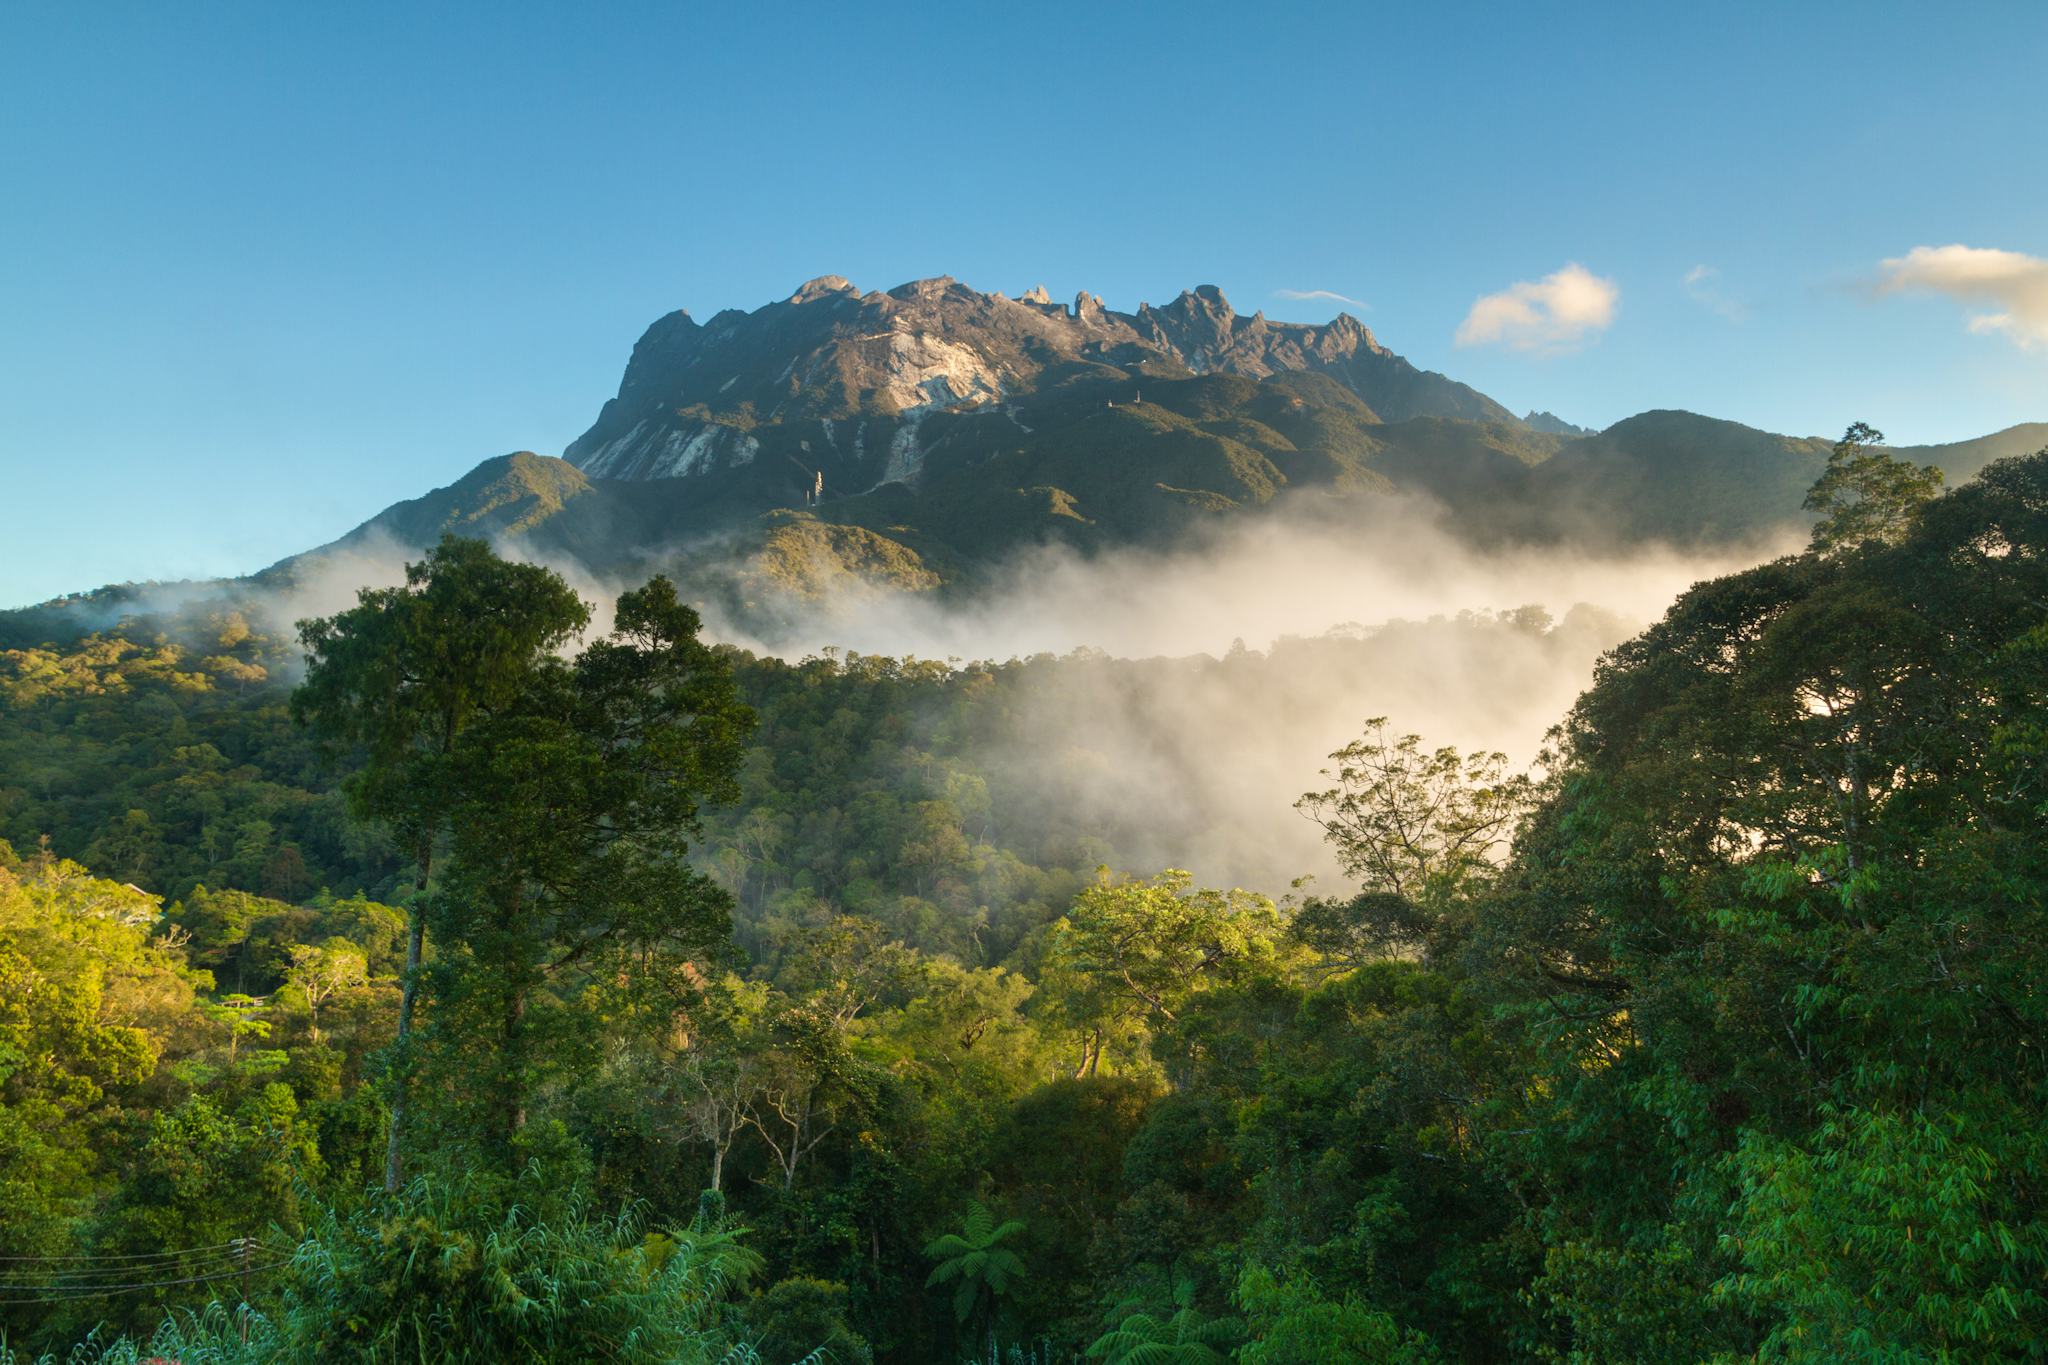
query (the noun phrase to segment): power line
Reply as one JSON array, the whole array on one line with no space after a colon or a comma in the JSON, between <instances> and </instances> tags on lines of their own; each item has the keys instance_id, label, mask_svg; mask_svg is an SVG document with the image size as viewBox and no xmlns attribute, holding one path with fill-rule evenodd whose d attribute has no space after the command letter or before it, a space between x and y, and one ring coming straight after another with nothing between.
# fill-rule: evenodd
<instances>
[{"instance_id":1,"label":"power line","mask_svg":"<svg viewBox=\"0 0 2048 1365\"><path fill-rule=\"evenodd\" d=\"M13 1256L4 1259L12 1265L0 1266L0 1306L19 1306L201 1284L240 1277L246 1286L249 1275L269 1272L290 1263L291 1255L263 1245L256 1238L240 1238L208 1246L150 1253L119 1253L100 1256L85 1254L44 1257ZM49 1282L23 1283L27 1276L46 1276Z\"/></svg>"},{"instance_id":2,"label":"power line","mask_svg":"<svg viewBox=\"0 0 2048 1365\"><path fill-rule=\"evenodd\" d=\"M150 1276L216 1261L233 1260L265 1249L257 1239L251 1239L248 1245L140 1260L96 1262L70 1262L62 1264L19 1264L0 1266L0 1281L23 1278L109 1275L131 1277Z\"/></svg>"},{"instance_id":3,"label":"power line","mask_svg":"<svg viewBox=\"0 0 2048 1365\"><path fill-rule=\"evenodd\" d=\"M174 1259L206 1252L238 1249L246 1239L238 1239L192 1248L145 1253L121 1254L107 1254L93 1253L69 1255L0 1255L0 1262L55 1262L64 1261L129 1262Z\"/></svg>"},{"instance_id":4,"label":"power line","mask_svg":"<svg viewBox=\"0 0 2048 1365\"><path fill-rule=\"evenodd\" d=\"M115 1280L158 1277L165 1274L210 1270L218 1266L232 1267L247 1259L271 1254L269 1248L253 1246L246 1251L233 1250L182 1259L140 1264L112 1264L96 1266L52 1266L0 1269L0 1292L4 1292L24 1279L86 1284Z\"/></svg>"},{"instance_id":5,"label":"power line","mask_svg":"<svg viewBox=\"0 0 2048 1365\"><path fill-rule=\"evenodd\" d=\"M150 1264L210 1259L241 1254L248 1249L263 1245L263 1239L253 1237L211 1247L137 1255L50 1257L48 1263L60 1262L82 1270L105 1269L115 1270L143 1268ZM22 1263L11 1269L0 1265L0 1275L31 1273L45 1263L29 1257L13 1258Z\"/></svg>"},{"instance_id":6,"label":"power line","mask_svg":"<svg viewBox=\"0 0 2048 1365\"><path fill-rule=\"evenodd\" d=\"M64 1301L106 1294L184 1286L234 1278L240 1275L268 1273L290 1264L290 1257L284 1257L259 1265L231 1264L210 1273L179 1279L146 1281L128 1284L86 1284L34 1286L22 1285L0 1286L0 1291L15 1293L39 1291L36 1296L12 1298L0 1297L0 1307Z\"/></svg>"}]
</instances>

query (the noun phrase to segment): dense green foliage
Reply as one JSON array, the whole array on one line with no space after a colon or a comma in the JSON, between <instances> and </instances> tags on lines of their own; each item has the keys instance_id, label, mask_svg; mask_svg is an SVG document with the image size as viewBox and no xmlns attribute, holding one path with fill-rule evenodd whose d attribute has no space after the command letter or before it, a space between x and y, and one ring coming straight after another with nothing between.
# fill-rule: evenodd
<instances>
[{"instance_id":1,"label":"dense green foliage","mask_svg":"<svg viewBox=\"0 0 2048 1365\"><path fill-rule=\"evenodd\" d=\"M499 1191L484 1191L470 1178L439 1184L423 1180L344 1215L329 1211L316 1220L293 1249L265 1254L260 1269L277 1273L279 1289L260 1312L242 1305L172 1316L143 1345L132 1338L90 1342L67 1358L114 1365L169 1359L184 1362L379 1362L448 1361L477 1365L508 1360L637 1362L641 1365L759 1365L734 1301L761 1266L736 1229L703 1225L659 1233L645 1230L633 1213L600 1219L550 1187L538 1168L530 1167ZM0 1342L0 1363L23 1360ZM774 1359L827 1359L804 1350Z\"/></svg>"},{"instance_id":2,"label":"dense green foliage","mask_svg":"<svg viewBox=\"0 0 2048 1365\"><path fill-rule=\"evenodd\" d=\"M255 629L241 612L225 610L178 620L175 638L158 631L93 634L0 652L0 831L27 849L41 836L104 874L181 898L202 881L292 902L326 887L388 891L402 860L386 834L351 818L309 735L291 722L286 682L299 657L295 646Z\"/></svg>"},{"instance_id":3,"label":"dense green foliage","mask_svg":"<svg viewBox=\"0 0 2048 1365\"><path fill-rule=\"evenodd\" d=\"M29 1258L0 1274L9 1343L34 1349L170 1318L159 1340L182 1359L283 1359L326 1349L662 1359L764 1359L1312 1361L1993 1360L2048 1354L2048 1065L2048 454L2005 463L1864 533L1692 589L1657 626L1608 655L1534 778L1372 724L1306 798L1354 886L1301 901L1207 886L1122 855L1125 826L1032 803L986 757L1029 684L1101 666L1086 659L961 668L867 659L783 663L630 642L534 666L490 725L508 727L447 776L453 799L423 895L380 832L350 816L311 757L270 681L231 682L222 660L269 669L261 641L200 655L116 633L9 655L0 776L23 847L46 824L65 854L154 828L160 851L104 881L50 853L4 858L0 894L0 1244ZM404 1189L380 1194L405 909L428 916L422 1035L435 1041ZM661 779L676 807L609 768L659 712L631 709L730 670L732 692L691 693L692 715L750 703L761 725ZM236 761L192 770L220 819L273 802L261 857L215 841L159 730ZM680 642L695 627L659 589L621 609L624 627ZM288 894L262 894L287 833L306 872ZM241 1237L256 1237L252 1317L240 1317ZM729 894L735 933L727 949L704 915Z\"/></svg>"}]
</instances>

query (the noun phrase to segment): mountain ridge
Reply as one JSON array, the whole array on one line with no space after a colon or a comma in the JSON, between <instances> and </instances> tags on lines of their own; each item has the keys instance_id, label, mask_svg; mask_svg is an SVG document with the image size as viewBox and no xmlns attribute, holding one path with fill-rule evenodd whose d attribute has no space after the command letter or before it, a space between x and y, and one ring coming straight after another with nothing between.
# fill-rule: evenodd
<instances>
[{"instance_id":1,"label":"mountain ridge","mask_svg":"<svg viewBox=\"0 0 2048 1365\"><path fill-rule=\"evenodd\" d=\"M1302 417L1327 442L1302 448L1246 413L1279 418L1295 399L1285 391L1316 380L1292 375L1275 384L1217 376L1161 386L1161 398L1085 416L1030 446L975 461L941 461L917 488L895 482L848 497L762 511L698 496L719 491L719 480L593 478L561 459L522 451L485 461L453 483L387 509L335 542L265 569L258 580L284 579L334 553L392 544L422 550L445 532L485 537L541 559L566 557L597 573L630 577L662 570L683 577L702 595L723 597L737 619L781 618L834 588L919 592L974 589L998 575L1010 555L1051 543L1085 552L1159 542L1219 517L1256 514L1314 490L1336 498L1421 494L1476 540L1735 544L1800 523L1800 499L1826 459L1826 439L1786 437L1680 410L1651 410L1586 437L1566 439L1528 429L1429 417L1382 425L1350 419L1349 434L1372 444L1345 448L1346 409L1332 400ZM1896 448L1900 458L1939 464L1955 484L1994 459L2048 447L2048 423L2032 423L1946 446Z\"/></svg>"},{"instance_id":2,"label":"mountain ridge","mask_svg":"<svg viewBox=\"0 0 2048 1365\"><path fill-rule=\"evenodd\" d=\"M910 591L972 590L1018 552L1055 544L1086 553L1130 545L1160 547L1219 518L1262 515L1295 499L1413 495L1473 541L1667 542L1679 545L1754 542L1801 521L1800 502L1829 448L1822 438L1786 437L1679 409L1644 412L1595 433L1538 409L1521 418L1469 386L1409 364L1349 313L1317 325L1239 315L1218 287L1200 284L1163 306L1117 312L1087 291L1061 305L1040 285L1010 299L940 275L865 293L841 275L823 275L754 310L726 309L700 323L684 309L663 314L636 339L616 392L559 460L525 451L485 462L452 484L387 509L314 556L383 539L417 550L448 530L507 542L534 556L570 558L596 573L677 572L754 601L778 584L802 600L851 581ZM1955 482L1994 458L2048 444L2045 424L1900 455L1941 465Z\"/></svg>"},{"instance_id":3,"label":"mountain ridge","mask_svg":"<svg viewBox=\"0 0 2048 1365\"><path fill-rule=\"evenodd\" d=\"M386 508L341 537L251 576L275 584L350 550L417 552L451 531L619 578L670 571L703 595L736 594L743 615L780 594L797 605L854 584L892 591L967 592L996 579L1014 554L1053 545L1088 554L1128 546L1162 548L1222 518L1262 516L1307 498L1341 510L1346 501L1400 495L1471 542L1575 542L1604 547L1654 541L1681 546L1753 544L1802 524L1801 497L1826 460L1826 438L1784 436L1678 409L1645 411L1594 433L1537 409L1520 418L1470 387L1408 364L1347 313L1322 326L1239 316L1215 286L1197 286L1163 307L1117 313L1086 292L1065 306L1037 287L1012 300L941 276L867 294L828 274L751 313L729 308L700 325L682 310L662 316L638 338L616 394L561 458L524 450L486 460L452 482ZM2048 446L2048 423L2028 423L1967 441L1897 450L1962 482L1991 460Z\"/></svg>"}]
</instances>

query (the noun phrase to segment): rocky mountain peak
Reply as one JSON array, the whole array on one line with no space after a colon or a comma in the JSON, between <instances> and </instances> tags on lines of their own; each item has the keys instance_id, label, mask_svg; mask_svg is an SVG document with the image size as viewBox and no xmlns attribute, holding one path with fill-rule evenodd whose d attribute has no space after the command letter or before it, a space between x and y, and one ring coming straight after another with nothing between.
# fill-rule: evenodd
<instances>
[{"instance_id":1,"label":"rocky mountain peak","mask_svg":"<svg viewBox=\"0 0 2048 1365\"><path fill-rule=\"evenodd\" d=\"M958 287L958 283L950 274L911 281L887 291L887 297L907 301L935 299Z\"/></svg>"},{"instance_id":2,"label":"rocky mountain peak","mask_svg":"<svg viewBox=\"0 0 2048 1365\"><path fill-rule=\"evenodd\" d=\"M1334 334L1362 336L1368 345L1375 349L1379 348L1369 329L1350 313L1341 311L1329 325L1329 330Z\"/></svg>"},{"instance_id":3,"label":"rocky mountain peak","mask_svg":"<svg viewBox=\"0 0 2048 1365\"><path fill-rule=\"evenodd\" d=\"M837 275L825 275L806 281L787 301L793 304L800 304L838 295L859 295L856 287L844 277Z\"/></svg>"},{"instance_id":4,"label":"rocky mountain peak","mask_svg":"<svg viewBox=\"0 0 2048 1365\"><path fill-rule=\"evenodd\" d=\"M1570 423L1548 411L1532 410L1522 418L1525 425L1536 431L1565 436L1580 436L1594 434L1593 429Z\"/></svg>"},{"instance_id":5,"label":"rocky mountain peak","mask_svg":"<svg viewBox=\"0 0 2048 1365\"><path fill-rule=\"evenodd\" d=\"M1192 290L1184 291L1160 312L1189 319L1204 319L1212 325L1227 326L1237 317L1234 310L1219 288L1213 285L1201 285Z\"/></svg>"},{"instance_id":6,"label":"rocky mountain peak","mask_svg":"<svg viewBox=\"0 0 2048 1365\"><path fill-rule=\"evenodd\" d=\"M915 479L934 428L922 425L932 414L1006 414L1013 431L1030 431L1031 418L1018 412L1047 384L1071 395L1100 386L1106 402L1122 392L1135 366L1160 377L1217 373L1260 379L1291 371L1324 372L1388 422L1428 414L1516 424L1515 416L1463 385L1413 368L1347 315L1321 326L1239 316L1213 283L1185 291L1164 307L1120 313L1086 290L1064 309L1039 285L1015 300L979 292L944 274L864 294L841 275L810 279L785 301L748 312L728 308L701 327L680 310L659 320L637 343L617 395L564 457L591 476L605 478L681 478L749 465L759 456L816 477L828 451L846 467L825 477L845 482Z\"/></svg>"}]
</instances>

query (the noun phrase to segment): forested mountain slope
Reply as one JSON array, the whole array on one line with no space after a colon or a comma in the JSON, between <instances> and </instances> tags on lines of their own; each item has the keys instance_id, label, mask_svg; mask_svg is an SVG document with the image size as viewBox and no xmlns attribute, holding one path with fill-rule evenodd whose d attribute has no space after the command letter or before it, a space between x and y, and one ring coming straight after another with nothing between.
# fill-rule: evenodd
<instances>
[{"instance_id":1,"label":"forested mountain slope","mask_svg":"<svg viewBox=\"0 0 2048 1365\"><path fill-rule=\"evenodd\" d=\"M423 548L443 532L494 537L519 553L623 578L665 569L734 606L739 618L760 627L781 611L762 591L779 584L802 596L835 579L890 591L973 591L998 580L1012 556L1052 544L1087 554L1127 547L1161 547L1217 523L1355 506L1361 519L1392 505L1481 545L1520 540L1601 549L1651 542L1700 547L1751 544L1804 523L1799 500L1824 463L1828 441L1787 438L1683 412L1648 412L1594 435L1572 438L1515 425L1430 417L1385 424L1326 376L1288 373L1263 380L1213 376L1149 382L1135 403L1071 403L1039 410L1032 430L936 416L919 476L849 495L793 496L766 512L760 490L717 473L642 480L595 479L561 461L524 453L486 462L456 484L386 511L340 542L259 575L267 583L319 570L336 552ZM2048 424L2032 424L1951 446L1897 448L1900 459L1937 464L1956 482L1989 462L2048 444ZM1388 504L1403 493L1423 502Z\"/></svg>"}]
</instances>

